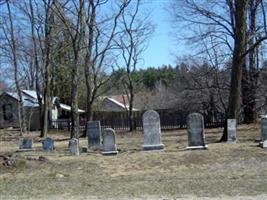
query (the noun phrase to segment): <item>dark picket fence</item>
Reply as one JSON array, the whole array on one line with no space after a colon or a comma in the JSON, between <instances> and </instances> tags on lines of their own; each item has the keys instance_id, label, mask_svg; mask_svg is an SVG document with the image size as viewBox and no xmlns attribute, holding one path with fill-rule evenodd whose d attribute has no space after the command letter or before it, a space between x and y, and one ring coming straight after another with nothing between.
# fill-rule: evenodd
<instances>
[{"instance_id":1,"label":"dark picket fence","mask_svg":"<svg viewBox=\"0 0 267 200\"><path fill-rule=\"evenodd\" d=\"M93 117L94 121L100 121L103 129L108 128L112 128L116 130L129 131L129 121L126 112L94 112ZM186 120L188 113L183 111L177 110L157 110L160 116L161 128L163 130L182 129L186 128ZM66 130L70 130L71 125L71 121L68 119L59 119L51 122L51 129ZM142 120L142 116L145 111L134 112L133 122L135 130L143 130ZM205 120L205 128L210 128L223 127L224 123L224 119L222 115L217 121L211 121ZM82 118L80 120L80 131L84 131L85 129L86 120ZM203 118L205 119L205 114Z\"/></svg>"}]
</instances>

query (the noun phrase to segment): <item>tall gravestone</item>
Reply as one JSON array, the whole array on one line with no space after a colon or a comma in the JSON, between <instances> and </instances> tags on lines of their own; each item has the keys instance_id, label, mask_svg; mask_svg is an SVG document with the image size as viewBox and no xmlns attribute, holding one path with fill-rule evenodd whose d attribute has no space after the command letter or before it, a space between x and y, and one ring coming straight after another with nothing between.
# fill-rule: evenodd
<instances>
[{"instance_id":1,"label":"tall gravestone","mask_svg":"<svg viewBox=\"0 0 267 200\"><path fill-rule=\"evenodd\" d=\"M267 148L267 117L266 115L262 117L261 120L261 139L260 146L263 148Z\"/></svg>"},{"instance_id":2,"label":"tall gravestone","mask_svg":"<svg viewBox=\"0 0 267 200\"><path fill-rule=\"evenodd\" d=\"M54 140L52 138L49 137L45 138L42 142L43 150L46 151L50 151L54 150Z\"/></svg>"},{"instance_id":3,"label":"tall gravestone","mask_svg":"<svg viewBox=\"0 0 267 200\"><path fill-rule=\"evenodd\" d=\"M156 111L152 110L148 110L150 111L146 111L143 115L143 125L144 139L143 150L147 151L152 150L161 150L165 148L164 144L161 143L161 135L160 118L159 114Z\"/></svg>"},{"instance_id":4,"label":"tall gravestone","mask_svg":"<svg viewBox=\"0 0 267 200\"><path fill-rule=\"evenodd\" d=\"M33 139L31 138L22 138L21 140L20 138L19 145L19 150L22 151L33 150Z\"/></svg>"},{"instance_id":5,"label":"tall gravestone","mask_svg":"<svg viewBox=\"0 0 267 200\"><path fill-rule=\"evenodd\" d=\"M202 115L198 113L191 113L193 114L189 114L187 118L187 122L188 140L188 145L187 149L205 149L208 147L205 143L204 126L204 119Z\"/></svg>"},{"instance_id":6,"label":"tall gravestone","mask_svg":"<svg viewBox=\"0 0 267 200\"><path fill-rule=\"evenodd\" d=\"M227 142L230 143L236 143L236 131L237 123L236 119L227 119Z\"/></svg>"},{"instance_id":7,"label":"tall gravestone","mask_svg":"<svg viewBox=\"0 0 267 200\"><path fill-rule=\"evenodd\" d=\"M101 128L100 121L88 121L87 124L87 132L88 144L89 148L99 148L100 146L101 130Z\"/></svg>"},{"instance_id":8,"label":"tall gravestone","mask_svg":"<svg viewBox=\"0 0 267 200\"><path fill-rule=\"evenodd\" d=\"M69 146L69 151L70 155L79 156L79 140L75 138L73 138L69 140L69 144L68 148Z\"/></svg>"},{"instance_id":9,"label":"tall gravestone","mask_svg":"<svg viewBox=\"0 0 267 200\"><path fill-rule=\"evenodd\" d=\"M102 154L105 155L114 155L118 153L117 148L116 142L116 138L115 131L113 129L109 128L108 128L104 130L103 139L103 150Z\"/></svg>"}]
</instances>

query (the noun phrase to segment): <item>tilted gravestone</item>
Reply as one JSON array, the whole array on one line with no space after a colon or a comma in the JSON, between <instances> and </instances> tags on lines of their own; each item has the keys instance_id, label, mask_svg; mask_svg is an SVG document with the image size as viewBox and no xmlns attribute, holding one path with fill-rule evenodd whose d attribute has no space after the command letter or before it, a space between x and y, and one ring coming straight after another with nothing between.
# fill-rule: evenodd
<instances>
[{"instance_id":1,"label":"tilted gravestone","mask_svg":"<svg viewBox=\"0 0 267 200\"><path fill-rule=\"evenodd\" d=\"M21 140L20 138L19 145L19 150L23 150L21 151L26 150L33 150L33 139L31 138L22 138Z\"/></svg>"},{"instance_id":2,"label":"tilted gravestone","mask_svg":"<svg viewBox=\"0 0 267 200\"><path fill-rule=\"evenodd\" d=\"M101 128L100 121L88 121L87 124L87 132L88 144L89 148L96 147L94 148L99 148L100 146L101 130Z\"/></svg>"},{"instance_id":3,"label":"tilted gravestone","mask_svg":"<svg viewBox=\"0 0 267 200\"><path fill-rule=\"evenodd\" d=\"M42 142L43 150L46 151L50 151L54 150L54 140L52 138L49 137L45 138Z\"/></svg>"},{"instance_id":4,"label":"tilted gravestone","mask_svg":"<svg viewBox=\"0 0 267 200\"><path fill-rule=\"evenodd\" d=\"M202 115L198 113L191 113L193 114L189 114L187 118L187 122L188 140L188 147L185 149L205 149L208 147L205 143L204 126L204 119Z\"/></svg>"},{"instance_id":5,"label":"tilted gravestone","mask_svg":"<svg viewBox=\"0 0 267 200\"><path fill-rule=\"evenodd\" d=\"M69 140L69 144L68 148L69 146L69 151L70 155L79 156L79 140L75 138L73 138Z\"/></svg>"},{"instance_id":6,"label":"tilted gravestone","mask_svg":"<svg viewBox=\"0 0 267 200\"><path fill-rule=\"evenodd\" d=\"M143 150L147 151L152 150L160 150L164 149L165 145L161 143L161 135L160 118L159 114L156 111L152 110L148 110L150 111L146 111L143 115L143 123L144 139Z\"/></svg>"},{"instance_id":7,"label":"tilted gravestone","mask_svg":"<svg viewBox=\"0 0 267 200\"><path fill-rule=\"evenodd\" d=\"M102 154L105 155L113 155L118 153L116 143L116 138L115 131L113 130L114 129L108 128L104 130L103 139L103 150Z\"/></svg>"},{"instance_id":8,"label":"tilted gravestone","mask_svg":"<svg viewBox=\"0 0 267 200\"><path fill-rule=\"evenodd\" d=\"M263 148L267 148L267 116L263 116L261 120L261 139L260 146Z\"/></svg>"},{"instance_id":9,"label":"tilted gravestone","mask_svg":"<svg viewBox=\"0 0 267 200\"><path fill-rule=\"evenodd\" d=\"M236 143L236 129L237 123L236 119L227 119L227 142L230 143Z\"/></svg>"}]
</instances>

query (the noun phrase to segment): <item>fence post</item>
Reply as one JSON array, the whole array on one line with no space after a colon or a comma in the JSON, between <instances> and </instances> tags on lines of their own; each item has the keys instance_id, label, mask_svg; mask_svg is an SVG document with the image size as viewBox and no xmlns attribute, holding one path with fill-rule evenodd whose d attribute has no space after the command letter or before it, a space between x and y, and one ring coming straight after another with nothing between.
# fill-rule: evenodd
<instances>
[{"instance_id":1,"label":"fence post","mask_svg":"<svg viewBox=\"0 0 267 200\"><path fill-rule=\"evenodd\" d=\"M133 130L136 130L136 115L134 111L133 114Z\"/></svg>"},{"instance_id":2,"label":"fence post","mask_svg":"<svg viewBox=\"0 0 267 200\"><path fill-rule=\"evenodd\" d=\"M111 126L113 130L114 128L114 123L113 118L114 120L114 115L112 111L111 114Z\"/></svg>"},{"instance_id":3,"label":"fence post","mask_svg":"<svg viewBox=\"0 0 267 200\"><path fill-rule=\"evenodd\" d=\"M70 131L70 126L71 120L69 119L67 120L68 126L68 131Z\"/></svg>"}]
</instances>

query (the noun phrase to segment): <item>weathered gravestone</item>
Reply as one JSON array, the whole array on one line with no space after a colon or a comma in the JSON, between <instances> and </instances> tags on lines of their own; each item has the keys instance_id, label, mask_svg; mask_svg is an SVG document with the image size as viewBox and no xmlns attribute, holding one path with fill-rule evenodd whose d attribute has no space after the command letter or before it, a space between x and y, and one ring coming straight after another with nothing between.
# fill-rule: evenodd
<instances>
[{"instance_id":1,"label":"weathered gravestone","mask_svg":"<svg viewBox=\"0 0 267 200\"><path fill-rule=\"evenodd\" d=\"M43 150L46 151L50 151L54 150L54 140L52 138L48 137L46 138L44 138L46 139L42 141Z\"/></svg>"},{"instance_id":2,"label":"weathered gravestone","mask_svg":"<svg viewBox=\"0 0 267 200\"><path fill-rule=\"evenodd\" d=\"M69 144L68 148L69 146L69 151L70 155L80 156L79 155L79 140L75 138L73 138L69 140Z\"/></svg>"},{"instance_id":3,"label":"weathered gravestone","mask_svg":"<svg viewBox=\"0 0 267 200\"><path fill-rule=\"evenodd\" d=\"M261 120L261 139L260 146L263 148L267 148L267 116L263 116Z\"/></svg>"},{"instance_id":4,"label":"weathered gravestone","mask_svg":"<svg viewBox=\"0 0 267 200\"><path fill-rule=\"evenodd\" d=\"M236 128L237 124L236 119L227 119L227 142L230 143L236 143Z\"/></svg>"},{"instance_id":5,"label":"weathered gravestone","mask_svg":"<svg viewBox=\"0 0 267 200\"><path fill-rule=\"evenodd\" d=\"M161 143L161 135L160 118L159 114L156 111L152 110L148 110L150 111L146 111L143 115L143 125L144 137L144 141L143 150L149 151L150 150L160 150L164 149L165 145Z\"/></svg>"},{"instance_id":6,"label":"weathered gravestone","mask_svg":"<svg viewBox=\"0 0 267 200\"><path fill-rule=\"evenodd\" d=\"M31 138L22 138L21 140L20 138L19 145L19 150L23 151L24 150L33 150L33 139Z\"/></svg>"},{"instance_id":7,"label":"weathered gravestone","mask_svg":"<svg viewBox=\"0 0 267 200\"><path fill-rule=\"evenodd\" d=\"M103 150L102 154L105 155L113 155L118 153L116 143L116 138L115 131L113 130L114 129L108 128L104 130L103 139Z\"/></svg>"},{"instance_id":8,"label":"weathered gravestone","mask_svg":"<svg viewBox=\"0 0 267 200\"><path fill-rule=\"evenodd\" d=\"M205 143L204 126L204 119L202 115L198 113L193 113L188 115L187 120L188 139L188 147L185 149L205 149L208 147Z\"/></svg>"},{"instance_id":9,"label":"weathered gravestone","mask_svg":"<svg viewBox=\"0 0 267 200\"><path fill-rule=\"evenodd\" d=\"M89 148L94 147L94 148L98 148L100 147L100 143L101 129L100 121L88 121L87 124L87 130L88 144Z\"/></svg>"}]
</instances>

